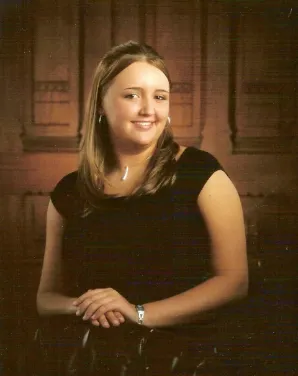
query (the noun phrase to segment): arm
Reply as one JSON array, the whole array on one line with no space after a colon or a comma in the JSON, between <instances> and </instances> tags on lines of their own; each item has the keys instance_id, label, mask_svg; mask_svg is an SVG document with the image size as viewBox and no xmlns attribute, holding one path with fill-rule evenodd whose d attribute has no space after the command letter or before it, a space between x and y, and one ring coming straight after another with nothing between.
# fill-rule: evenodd
<instances>
[{"instance_id":1,"label":"arm","mask_svg":"<svg viewBox=\"0 0 298 376\"><path fill-rule=\"evenodd\" d=\"M233 184L223 171L217 171L209 179L199 195L197 203L205 221L211 238L211 247L214 277L199 285L178 295L163 300L145 304L145 316L144 325L151 327L157 327L177 324L192 320L206 312L221 306L228 302L246 295L248 286L248 273L246 251L245 229L241 204L238 194Z\"/></svg>"},{"instance_id":2,"label":"arm","mask_svg":"<svg viewBox=\"0 0 298 376\"><path fill-rule=\"evenodd\" d=\"M74 298L63 295L62 274L62 240L65 221L55 208L51 201L50 201L47 212L46 241L45 251L41 276L40 282L37 294L37 310L40 315L72 314L75 314L76 310L72 303L76 299Z\"/></svg>"},{"instance_id":3,"label":"arm","mask_svg":"<svg viewBox=\"0 0 298 376\"><path fill-rule=\"evenodd\" d=\"M40 282L37 294L37 310L40 315L60 315L58 314L72 315L76 314L77 308L73 303L76 299L63 294L63 279L62 256L62 239L64 230L65 220L57 211L50 200L47 213L46 242L43 265ZM96 326L110 327L110 325L117 326L125 321L125 320L121 313L117 311L109 311L94 320L91 320L92 324Z\"/></svg>"},{"instance_id":4,"label":"arm","mask_svg":"<svg viewBox=\"0 0 298 376\"><path fill-rule=\"evenodd\" d=\"M211 240L211 247L214 276L205 282L182 293L163 300L148 303L144 304L145 311L144 326L155 327L169 326L189 322L204 316L204 314L246 294L248 286L248 277L245 232L242 208L238 194L233 184L223 171L217 171L208 180L198 197L197 204L206 223ZM111 288L93 290L88 292L77 299L76 304L79 308L80 313L84 315L84 319L96 318L110 310L119 310L129 321L138 322L135 307L116 291Z\"/></svg>"}]
</instances>

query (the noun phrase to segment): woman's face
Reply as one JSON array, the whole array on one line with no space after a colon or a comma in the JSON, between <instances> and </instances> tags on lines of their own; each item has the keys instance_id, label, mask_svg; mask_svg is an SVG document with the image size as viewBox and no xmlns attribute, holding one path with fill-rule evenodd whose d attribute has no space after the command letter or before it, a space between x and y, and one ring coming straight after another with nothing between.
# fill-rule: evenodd
<instances>
[{"instance_id":1,"label":"woman's face","mask_svg":"<svg viewBox=\"0 0 298 376\"><path fill-rule=\"evenodd\" d=\"M113 143L116 148L126 147L147 147L155 144L163 131L166 124L169 113L169 81L163 72L157 68L145 62L134 62L129 66L117 75L108 89L103 99L103 113L107 118L109 125L110 133Z\"/></svg>"}]
</instances>

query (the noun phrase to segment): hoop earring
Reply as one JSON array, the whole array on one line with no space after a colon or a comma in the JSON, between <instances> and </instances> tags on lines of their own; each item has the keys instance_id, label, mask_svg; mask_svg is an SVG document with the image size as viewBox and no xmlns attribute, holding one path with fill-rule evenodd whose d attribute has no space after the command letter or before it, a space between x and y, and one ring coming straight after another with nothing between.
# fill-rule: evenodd
<instances>
[{"instance_id":1,"label":"hoop earring","mask_svg":"<svg viewBox=\"0 0 298 376\"><path fill-rule=\"evenodd\" d=\"M169 115L168 117L168 125L172 124L171 123L171 119Z\"/></svg>"},{"instance_id":2,"label":"hoop earring","mask_svg":"<svg viewBox=\"0 0 298 376\"><path fill-rule=\"evenodd\" d=\"M102 119L102 115L100 115L98 119L98 123L100 124Z\"/></svg>"}]
</instances>

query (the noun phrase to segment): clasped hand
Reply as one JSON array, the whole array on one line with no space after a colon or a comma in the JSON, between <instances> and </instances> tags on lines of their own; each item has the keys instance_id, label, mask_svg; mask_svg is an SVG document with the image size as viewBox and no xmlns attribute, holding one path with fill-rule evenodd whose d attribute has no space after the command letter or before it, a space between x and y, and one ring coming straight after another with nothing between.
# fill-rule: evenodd
<instances>
[{"instance_id":1,"label":"clasped hand","mask_svg":"<svg viewBox=\"0 0 298 376\"><path fill-rule=\"evenodd\" d=\"M137 322L137 314L134 305L129 303L124 297L115 290L111 288L105 288L103 289L99 289L89 290L73 302L73 305L77 308L76 313L77 316L83 316L83 320L89 320L93 325L108 328L112 325L114 326L118 326L127 320L131 322Z\"/></svg>"}]
</instances>

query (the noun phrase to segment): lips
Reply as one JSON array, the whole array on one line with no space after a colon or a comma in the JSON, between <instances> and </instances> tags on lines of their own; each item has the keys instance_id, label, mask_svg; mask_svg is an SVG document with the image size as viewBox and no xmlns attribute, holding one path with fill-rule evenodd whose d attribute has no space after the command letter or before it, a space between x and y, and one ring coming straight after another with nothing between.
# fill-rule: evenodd
<instances>
[{"instance_id":1,"label":"lips","mask_svg":"<svg viewBox=\"0 0 298 376\"><path fill-rule=\"evenodd\" d=\"M155 122L141 121L133 121L132 123L138 128L143 130L147 130L153 127L154 123Z\"/></svg>"}]
</instances>

